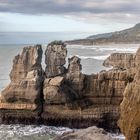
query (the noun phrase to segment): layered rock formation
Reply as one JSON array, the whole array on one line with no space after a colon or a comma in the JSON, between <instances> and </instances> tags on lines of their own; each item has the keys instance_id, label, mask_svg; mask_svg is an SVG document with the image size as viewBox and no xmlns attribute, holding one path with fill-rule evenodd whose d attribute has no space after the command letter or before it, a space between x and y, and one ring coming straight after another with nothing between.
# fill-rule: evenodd
<instances>
[{"instance_id":1,"label":"layered rock formation","mask_svg":"<svg viewBox=\"0 0 140 140\"><path fill-rule=\"evenodd\" d=\"M73 88L71 89L74 89L76 93L79 97L83 95L82 94L81 91L82 91L84 87L84 82L85 76L86 75L82 74L81 69L82 71L82 65L81 67L80 60L81 62L80 58L79 58L75 56L71 58L69 58L69 61L68 70L66 74L66 80L68 84Z\"/></svg>"},{"instance_id":2,"label":"layered rock formation","mask_svg":"<svg viewBox=\"0 0 140 140\"><path fill-rule=\"evenodd\" d=\"M13 66L12 70L10 74L11 83L1 92L0 97L0 109L7 110L12 113L12 116L9 115L9 117L13 117L14 119L17 115L19 119L24 119L26 115L28 116L32 116L34 118L38 118L38 114L43 111L42 110L42 97L43 95L41 87L43 86L44 77L44 73L41 65L42 53L43 53L42 49L40 45L35 45L37 46L31 47L31 46L23 48L23 49L22 53L16 56L13 61ZM1 118L7 117L8 119L8 114L7 116L5 115L8 111L3 111L3 114L1 111L0 114ZM17 113L18 111L20 112L20 110L26 110L22 112L24 113L21 112L22 115L19 113ZM13 112L10 110L18 110ZM26 114L27 110L28 114ZM33 116L30 114L34 114ZM31 111L31 113L28 112Z\"/></svg>"},{"instance_id":3,"label":"layered rock formation","mask_svg":"<svg viewBox=\"0 0 140 140\"><path fill-rule=\"evenodd\" d=\"M63 42L59 42L55 41L55 42L49 44L46 50L45 55L46 70L45 71L47 77L54 77L65 73L65 69L66 70L64 66L66 62L67 51L66 46Z\"/></svg>"},{"instance_id":4,"label":"layered rock formation","mask_svg":"<svg viewBox=\"0 0 140 140\"><path fill-rule=\"evenodd\" d=\"M47 76L52 70L46 72L46 78L44 84L44 110L42 114L42 117L45 123L49 124L62 125L73 127L87 127L92 125L96 125L108 129L117 129L117 121L119 117L119 106L121 102L123 97L123 93L127 84L132 77L133 80L133 75L128 74L126 70L119 69L115 69L108 71L103 71L98 74L86 75L81 72L82 67L80 63L80 59L75 56L69 59L69 64L67 70L63 73L56 73L57 77L51 76ZM57 54L63 54L62 49L57 49ZM53 58L49 58L46 64L53 60ZM60 60L60 58L54 57L56 62Z\"/></svg>"},{"instance_id":5,"label":"layered rock formation","mask_svg":"<svg viewBox=\"0 0 140 140\"><path fill-rule=\"evenodd\" d=\"M124 93L124 97L122 102L121 105L121 116L119 121L119 125L121 129L121 130L124 134L126 136L126 140L139 140L140 138L140 49L139 49L136 54L136 62L135 60L136 66L136 74L132 83L129 83L126 88Z\"/></svg>"},{"instance_id":6,"label":"layered rock formation","mask_svg":"<svg viewBox=\"0 0 140 140\"><path fill-rule=\"evenodd\" d=\"M69 59L68 69L65 66L67 51L65 44L62 42L51 42L47 47L45 54L46 71L44 72L41 65L42 53L42 49L39 45L32 47L25 47L20 55L16 56L13 62L13 68L10 75L11 82L7 88L1 93L0 100L1 101L0 106L1 111L0 114L0 122L31 123L41 122L48 125L76 127L76 128L87 127L93 125L105 128L110 130L118 128L117 123L120 113L119 105L122 101L123 97L123 93L127 85L133 81L136 71L135 65L139 65L134 61L139 58L129 54L122 54L113 55L104 62L110 64L116 68L108 71L103 71L97 74L86 75L81 72L82 67L80 63L80 59L75 56ZM134 66L133 69L130 67ZM123 58L125 60L120 60ZM119 59L119 61L115 60Z\"/></svg>"},{"instance_id":7,"label":"layered rock formation","mask_svg":"<svg viewBox=\"0 0 140 140\"><path fill-rule=\"evenodd\" d=\"M6 102L13 103L17 102L18 103L23 103L25 102L34 104L40 102L40 88L42 84L43 80L43 72L41 64L42 54L43 52L41 46L38 45L34 47L25 47L20 55L18 55L14 58L13 63L13 68L10 74L11 83L9 85L6 89L2 91L1 96L1 101L2 103Z\"/></svg>"},{"instance_id":8,"label":"layered rock formation","mask_svg":"<svg viewBox=\"0 0 140 140\"><path fill-rule=\"evenodd\" d=\"M96 98L95 99L95 100L93 99L93 102L99 104L99 101L102 104L111 104L116 105L120 104L120 103L122 99L122 94L128 81L128 76L126 71L116 70L112 69L114 70L104 71L100 72L99 74L87 76L87 79L88 83L86 88L85 89L85 94L83 94L89 98Z\"/></svg>"},{"instance_id":9,"label":"layered rock formation","mask_svg":"<svg viewBox=\"0 0 140 140\"><path fill-rule=\"evenodd\" d=\"M115 68L124 69L129 69L133 67L135 67L135 55L130 53L115 53L111 54L104 62L103 65L107 67L111 66Z\"/></svg>"}]
</instances>

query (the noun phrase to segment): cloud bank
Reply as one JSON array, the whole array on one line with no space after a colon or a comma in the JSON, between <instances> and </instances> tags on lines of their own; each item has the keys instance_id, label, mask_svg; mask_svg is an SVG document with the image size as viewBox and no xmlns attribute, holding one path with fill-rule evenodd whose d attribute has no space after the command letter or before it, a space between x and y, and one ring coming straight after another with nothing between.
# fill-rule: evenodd
<instances>
[{"instance_id":1,"label":"cloud bank","mask_svg":"<svg viewBox=\"0 0 140 140\"><path fill-rule=\"evenodd\" d=\"M44 14L63 15L67 17L74 18L74 17L83 20L88 20L101 19L105 19L123 22L138 22L140 19L140 0L91 0L0 0L0 12L20 13L25 14L44 15Z\"/></svg>"}]
</instances>

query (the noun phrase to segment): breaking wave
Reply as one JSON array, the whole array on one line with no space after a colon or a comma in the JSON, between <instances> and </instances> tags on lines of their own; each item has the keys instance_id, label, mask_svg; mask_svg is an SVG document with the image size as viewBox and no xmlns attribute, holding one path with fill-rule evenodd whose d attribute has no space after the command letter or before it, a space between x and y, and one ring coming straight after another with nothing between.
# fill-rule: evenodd
<instances>
[{"instance_id":1,"label":"breaking wave","mask_svg":"<svg viewBox=\"0 0 140 140\"><path fill-rule=\"evenodd\" d=\"M65 132L69 132L73 130L68 128L63 127L59 127L47 126L42 125L38 126L34 125L0 125L0 140L42 140L46 139L49 140L53 140L56 136L61 135Z\"/></svg>"},{"instance_id":2,"label":"breaking wave","mask_svg":"<svg viewBox=\"0 0 140 140\"><path fill-rule=\"evenodd\" d=\"M92 59L101 60L105 60L108 56L109 58L109 55L105 55L97 56L86 56L78 55L74 55L80 58L81 59ZM73 56L71 55L68 57L71 58Z\"/></svg>"}]
</instances>

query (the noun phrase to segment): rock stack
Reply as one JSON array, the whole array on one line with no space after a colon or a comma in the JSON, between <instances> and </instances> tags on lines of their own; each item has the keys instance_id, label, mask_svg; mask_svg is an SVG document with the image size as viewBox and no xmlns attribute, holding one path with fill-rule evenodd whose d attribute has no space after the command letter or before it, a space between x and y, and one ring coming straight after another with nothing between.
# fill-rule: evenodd
<instances>
[{"instance_id":1,"label":"rock stack","mask_svg":"<svg viewBox=\"0 0 140 140\"><path fill-rule=\"evenodd\" d=\"M13 123L27 123L25 124L38 123L36 122L43 123L49 125L73 127L79 128L86 127L94 125L105 128L110 130L118 128L117 122L119 118L120 112L120 104L123 100L121 111L123 115L121 115L121 120L125 118L125 111L123 114L123 108L130 105L131 106L130 101L126 106L125 102L131 100L133 101L133 107L138 108L139 98L135 99L138 95L139 74L138 71L139 61L138 63L139 50L136 56L132 54L119 54L111 56L104 62L110 64L115 68L108 71L103 71L97 74L86 75L81 72L82 67L80 63L80 59L75 56L69 59L68 69L65 67L67 52L66 46L63 42L59 42L55 41L48 45L45 53L45 58L46 68L44 72L41 65L42 55L42 49L40 45L33 46L24 48L21 54L15 57L13 63L13 67L10 75L11 81L8 87L3 90L0 97L0 122ZM121 121L120 125L123 131L127 136L127 128L124 127L125 122ZM135 93L131 96L126 94L124 100L123 99L123 92L131 94L130 90ZM122 62L121 58L125 58ZM136 126L132 121L134 127ZM138 112L136 112L137 117ZM117 58L119 61L117 62ZM132 68L130 67L135 66ZM134 90L132 89L137 88Z\"/></svg>"},{"instance_id":2,"label":"rock stack","mask_svg":"<svg viewBox=\"0 0 140 140\"><path fill-rule=\"evenodd\" d=\"M41 99L43 95L41 87L43 86L44 77L44 73L41 65L42 57L42 53L43 53L42 49L40 45L35 45L37 46L31 47L31 46L23 48L23 49L22 53L16 56L13 61L13 66L12 70L10 74L11 83L1 92L0 101L1 101L0 106L1 109L6 110L11 110L12 116L7 113L10 111L5 111L5 113L0 112L1 118L2 118L1 122L7 120L4 118L12 117L14 118L19 117L16 119L21 119L21 120L26 122L26 117L30 116L32 118L37 119L40 112L42 112L41 108L42 104L42 99ZM26 110L22 112L20 110ZM26 112L32 112L30 113L26 114L28 113ZM32 114L34 115L32 117L31 113ZM33 114L35 113L36 115ZM17 121L19 120L14 120Z\"/></svg>"},{"instance_id":3,"label":"rock stack","mask_svg":"<svg viewBox=\"0 0 140 140\"><path fill-rule=\"evenodd\" d=\"M64 66L66 62L67 51L66 46L63 42L59 41L58 42L56 41L51 43L50 43L47 48L45 52L45 59L46 67L45 74L46 72L46 77L53 77L64 74L66 70Z\"/></svg>"}]
</instances>

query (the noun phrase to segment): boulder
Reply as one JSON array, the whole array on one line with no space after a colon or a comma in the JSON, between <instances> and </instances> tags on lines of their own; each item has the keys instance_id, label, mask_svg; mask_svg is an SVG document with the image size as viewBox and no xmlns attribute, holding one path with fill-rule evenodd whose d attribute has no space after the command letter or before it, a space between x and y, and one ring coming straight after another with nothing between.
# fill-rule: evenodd
<instances>
[{"instance_id":1,"label":"boulder","mask_svg":"<svg viewBox=\"0 0 140 140\"><path fill-rule=\"evenodd\" d=\"M43 90L44 96L44 100L46 104L61 104L66 103L66 95L64 94L63 87L64 77L57 76L57 77L45 79L44 84Z\"/></svg>"},{"instance_id":2,"label":"boulder","mask_svg":"<svg viewBox=\"0 0 140 140\"><path fill-rule=\"evenodd\" d=\"M100 128L98 128L94 126L95 127L90 127L86 129L77 130L73 132L64 133L63 135L55 139L56 140L114 140L109 133L108 133L104 130Z\"/></svg>"}]
</instances>

